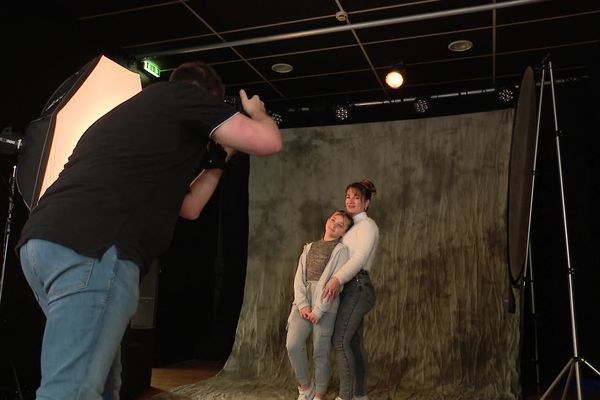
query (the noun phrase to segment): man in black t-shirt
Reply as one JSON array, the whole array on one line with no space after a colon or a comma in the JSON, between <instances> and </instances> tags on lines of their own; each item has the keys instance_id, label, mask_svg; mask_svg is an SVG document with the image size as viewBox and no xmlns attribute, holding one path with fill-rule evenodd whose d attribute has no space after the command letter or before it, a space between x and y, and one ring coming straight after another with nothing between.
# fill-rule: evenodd
<instances>
[{"instance_id":1,"label":"man in black t-shirt","mask_svg":"<svg viewBox=\"0 0 600 400\"><path fill-rule=\"evenodd\" d=\"M205 157L208 140L213 140L227 149L228 157L237 151L255 155L269 155L279 152L282 146L280 132L257 95L249 99L242 89L240 95L245 116L223 101L224 90L219 77L208 65L201 63L186 63L174 70L168 82L155 83L115 108L97 121L84 133L58 178L45 192L23 228L17 247L25 276L47 318L41 357L42 381L37 393L38 399L117 399L120 386L120 342L138 301L138 283L153 259L160 255L169 245L178 216L189 219L196 219L216 187L222 173L221 169L206 169L197 174Z\"/></svg>"}]
</instances>

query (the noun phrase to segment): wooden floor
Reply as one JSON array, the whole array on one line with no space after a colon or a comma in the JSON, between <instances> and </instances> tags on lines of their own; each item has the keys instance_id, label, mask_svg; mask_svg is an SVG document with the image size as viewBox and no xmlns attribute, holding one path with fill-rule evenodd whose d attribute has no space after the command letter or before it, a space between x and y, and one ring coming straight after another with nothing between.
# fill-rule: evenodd
<instances>
[{"instance_id":1,"label":"wooden floor","mask_svg":"<svg viewBox=\"0 0 600 400\"><path fill-rule=\"evenodd\" d=\"M160 368L156 368L152 369L151 387L134 400L147 400L158 394L179 386L194 383L211 377L215 375L222 369L224 362L220 361L212 362L191 360ZM600 400L600 390L597 388L583 388L582 393L582 398L586 400ZM524 390L525 394L522 400L539 400L548 388L544 387L537 393L533 390ZM546 396L545 400L557 400L562 398L562 386L558 384L555 389ZM574 388L568 392L566 399L577 399L577 394Z\"/></svg>"},{"instance_id":2,"label":"wooden floor","mask_svg":"<svg viewBox=\"0 0 600 400\"><path fill-rule=\"evenodd\" d=\"M156 368L152 369L151 387L134 400L142 400L149 399L153 396L176 387L197 382L211 377L215 375L222 369L224 362L212 362L191 360L182 362L161 368Z\"/></svg>"}]
</instances>

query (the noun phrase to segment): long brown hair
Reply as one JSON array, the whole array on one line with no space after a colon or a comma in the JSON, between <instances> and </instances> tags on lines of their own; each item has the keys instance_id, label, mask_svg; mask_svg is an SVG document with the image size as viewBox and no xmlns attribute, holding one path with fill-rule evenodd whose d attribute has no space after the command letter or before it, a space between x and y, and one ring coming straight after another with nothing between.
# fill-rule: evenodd
<instances>
[{"instance_id":1,"label":"long brown hair","mask_svg":"<svg viewBox=\"0 0 600 400\"><path fill-rule=\"evenodd\" d=\"M359 181L350 184L345 188L347 193L350 188L354 189L360 193L362 198L366 200L371 200L372 196L376 193L376 189L374 183L367 179L363 179Z\"/></svg>"}]
</instances>

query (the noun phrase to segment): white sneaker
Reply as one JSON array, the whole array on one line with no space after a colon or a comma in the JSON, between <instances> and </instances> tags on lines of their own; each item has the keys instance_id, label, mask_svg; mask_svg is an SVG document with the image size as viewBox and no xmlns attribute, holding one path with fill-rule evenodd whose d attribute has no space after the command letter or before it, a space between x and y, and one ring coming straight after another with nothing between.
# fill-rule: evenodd
<instances>
[{"instance_id":1,"label":"white sneaker","mask_svg":"<svg viewBox=\"0 0 600 400\"><path fill-rule=\"evenodd\" d=\"M310 387L305 390L303 390L299 385L298 389L299 393L298 400L313 400L314 397L316 392L316 387L314 382L311 382L311 383Z\"/></svg>"}]
</instances>

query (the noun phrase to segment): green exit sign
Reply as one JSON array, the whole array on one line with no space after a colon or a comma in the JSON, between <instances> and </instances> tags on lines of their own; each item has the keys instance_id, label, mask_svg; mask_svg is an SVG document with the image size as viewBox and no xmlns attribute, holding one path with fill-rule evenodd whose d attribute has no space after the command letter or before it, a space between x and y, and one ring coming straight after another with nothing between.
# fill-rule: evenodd
<instances>
[{"instance_id":1,"label":"green exit sign","mask_svg":"<svg viewBox=\"0 0 600 400\"><path fill-rule=\"evenodd\" d=\"M144 60L143 63L143 69L147 72L156 77L160 77L160 68L155 64L150 61Z\"/></svg>"}]
</instances>

